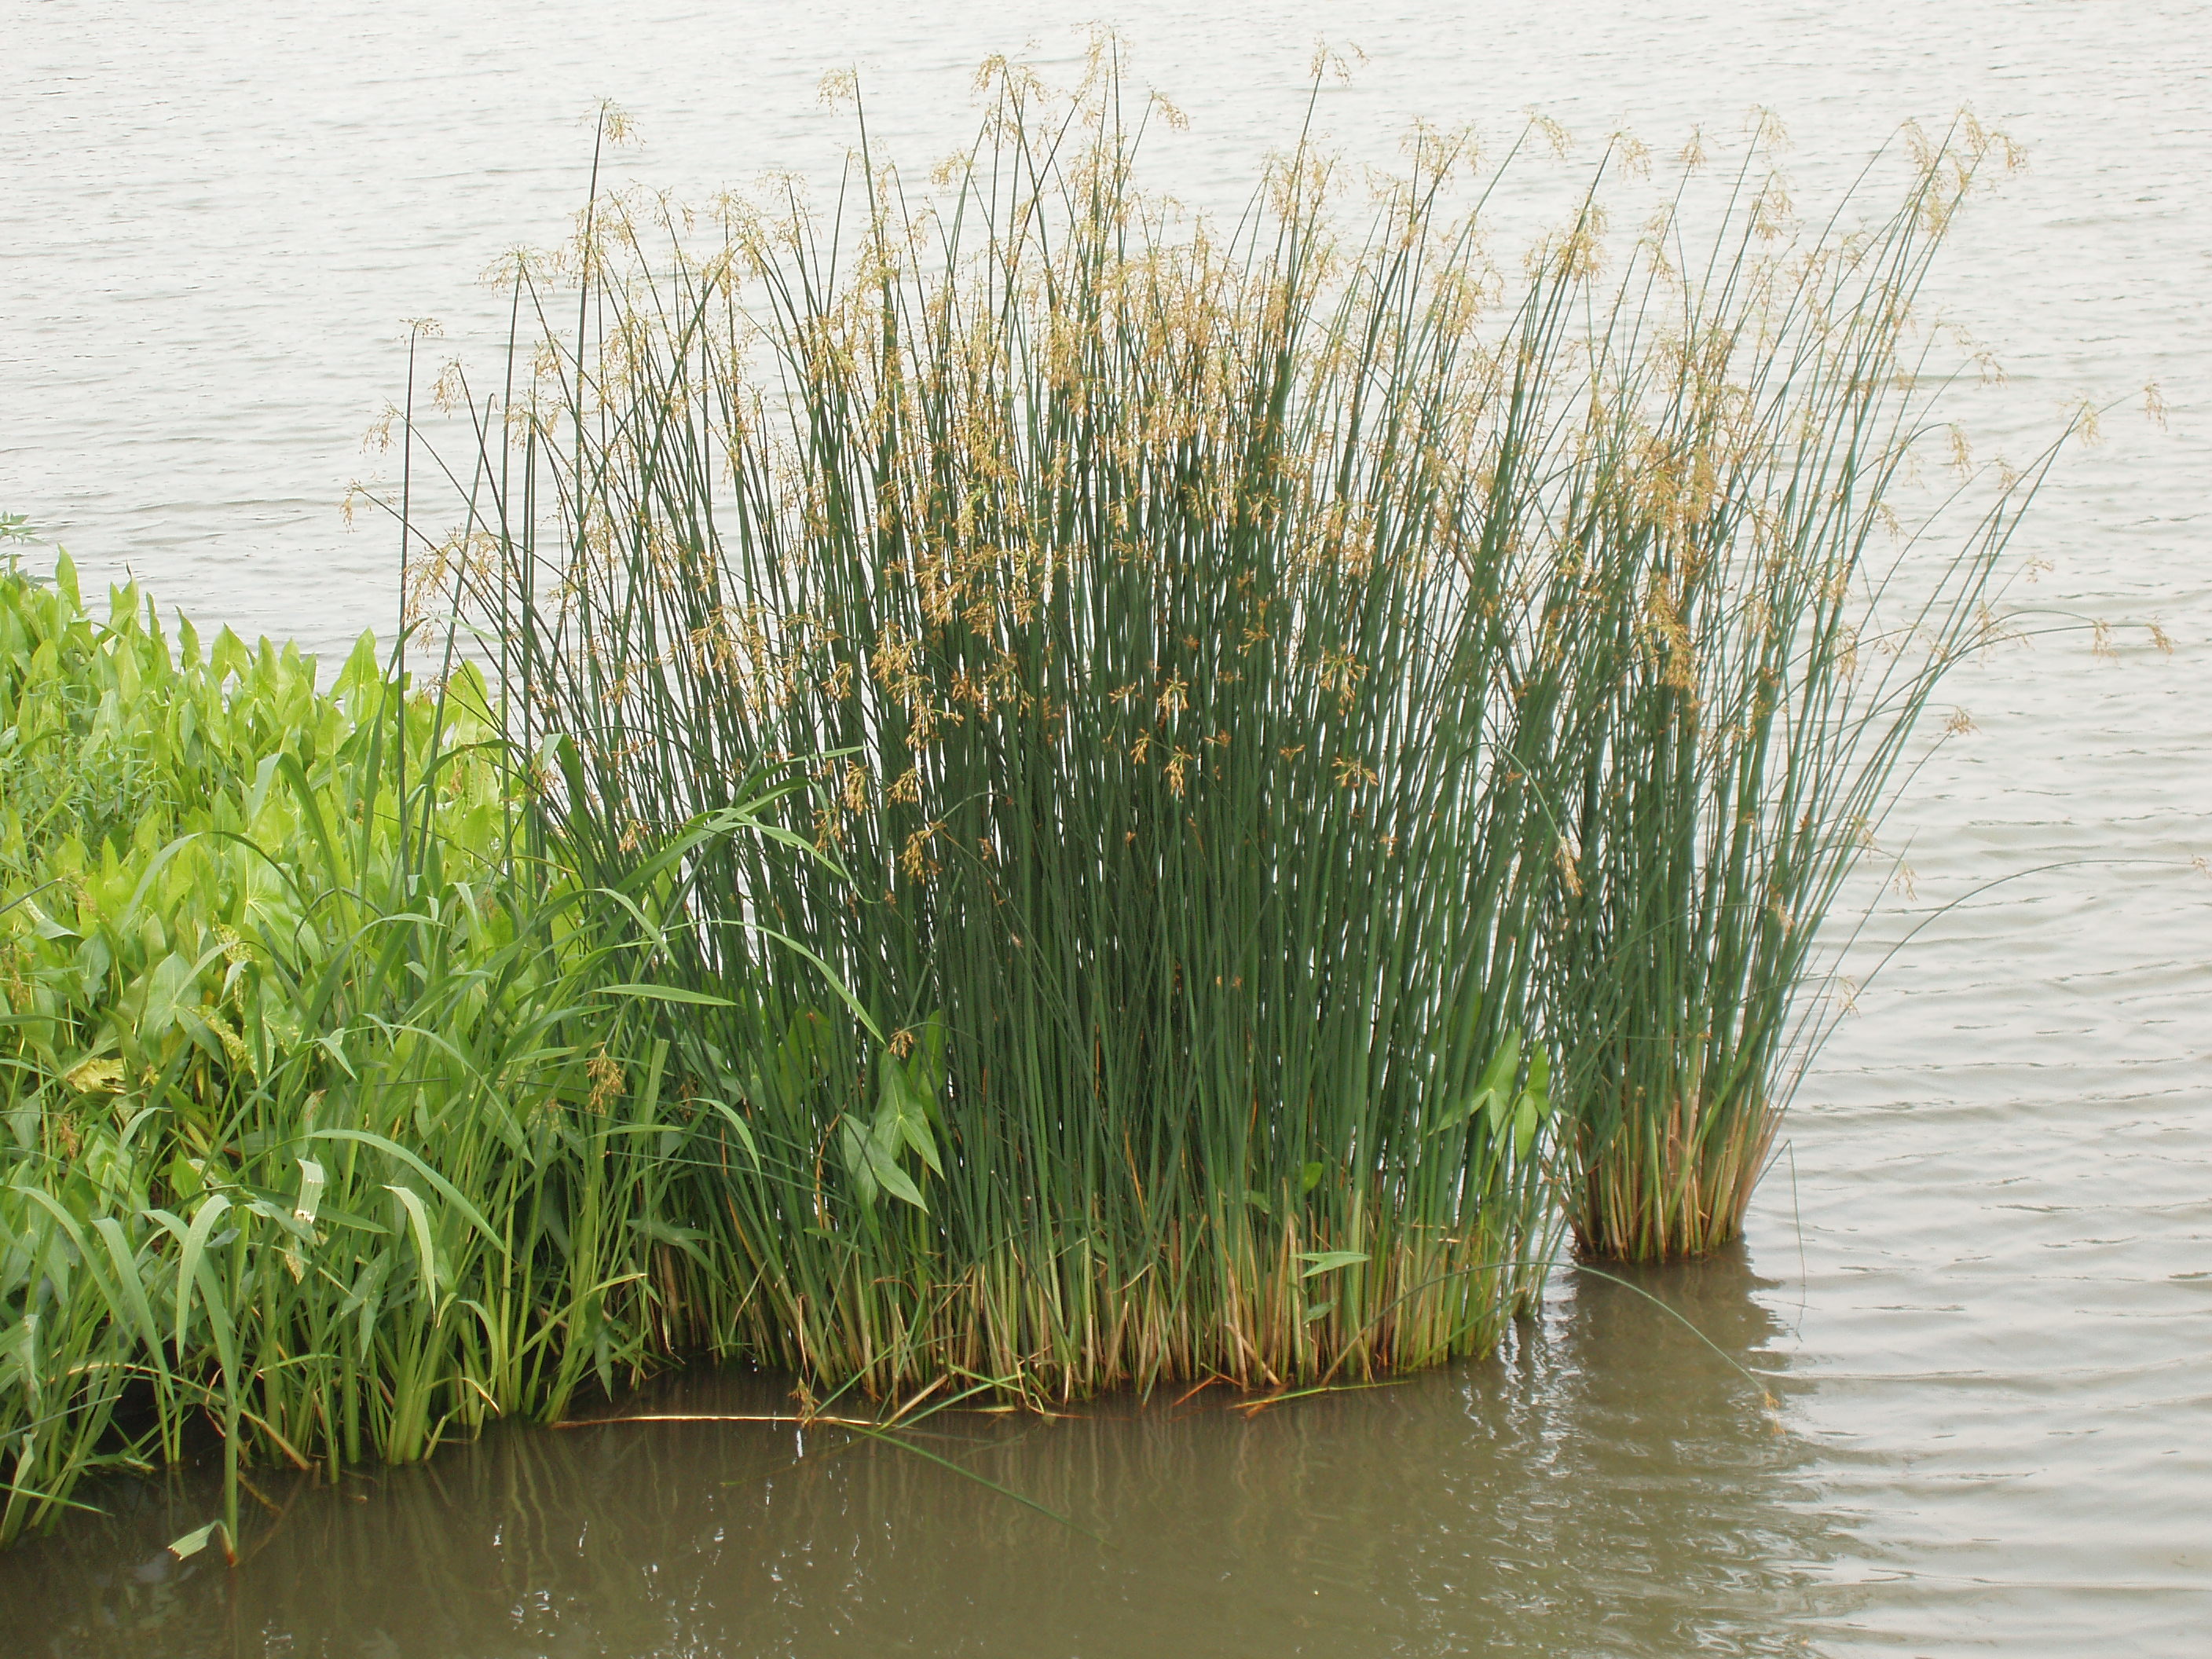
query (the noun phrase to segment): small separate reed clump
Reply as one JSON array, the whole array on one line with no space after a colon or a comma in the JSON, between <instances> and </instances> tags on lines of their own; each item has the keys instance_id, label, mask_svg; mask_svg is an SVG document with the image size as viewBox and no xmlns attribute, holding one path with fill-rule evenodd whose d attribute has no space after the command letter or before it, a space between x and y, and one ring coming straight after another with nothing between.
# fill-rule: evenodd
<instances>
[{"instance_id":1,"label":"small separate reed clump","mask_svg":"<svg viewBox=\"0 0 2212 1659\"><path fill-rule=\"evenodd\" d=\"M1836 1014L1817 996L1822 921L1909 777L1914 726L1948 669L1998 635L2001 555L2059 446L2054 441L2021 472L1968 465L1961 439L1936 412L1948 385L1937 333L1916 314L1929 265L1983 162L2002 142L1965 119L1945 148L1908 131L1911 182L1888 216L1849 233L1769 252L1771 181L1697 266L1668 232L1632 252L1591 347L1575 492L1552 522L1555 551L1531 620L1571 662L1573 758L1554 775L1562 875L1539 962L1546 1035L1561 1058L1571 1118L1569 1215L1578 1243L1596 1255L1650 1261L1705 1253L1735 1237L1792 1090ZM1919 460L1934 444L1949 447L1959 480L1909 531L1898 513Z\"/></svg>"}]
</instances>

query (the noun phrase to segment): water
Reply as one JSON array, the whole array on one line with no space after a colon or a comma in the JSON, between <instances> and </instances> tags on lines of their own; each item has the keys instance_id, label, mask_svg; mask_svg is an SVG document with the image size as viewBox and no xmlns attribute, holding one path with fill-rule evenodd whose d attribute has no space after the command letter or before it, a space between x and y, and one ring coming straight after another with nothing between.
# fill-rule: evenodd
<instances>
[{"instance_id":1,"label":"water","mask_svg":"<svg viewBox=\"0 0 2212 1659\"><path fill-rule=\"evenodd\" d=\"M264 1483L283 1518L243 1571L138 1570L210 1510L196 1486L118 1493L118 1511L0 1559L0 1652L378 1655L962 1653L1189 1654L2201 1653L2212 1611L2212 884L2190 860L2212 854L2212 594L2203 481L2212 477L2212 46L2188 4L1635 5L1370 8L1347 30L1333 7L1227 3L1196 9L1133 3L1121 14L1139 66L1194 117L1152 150L1158 177L1199 205L1231 206L1300 106L1308 41L1323 29L1370 59L1322 102L1323 125L1369 156L1413 113L1505 131L1534 104L1591 140L1623 124L1659 143L1766 104L1787 121L1810 198L1908 115L1939 119L1963 101L2027 144L2033 163L1963 225L1941 281L1943 305L1998 350L2010 379L1966 399L1978 444L2023 454L2071 399L2162 385L2167 428L2116 410L2102 445L2067 460L2020 548L2051 563L2033 589L2057 613L2162 620L2173 657L2123 630L2106 659L2075 633L1999 653L1954 683L1979 731L1941 751L1885 838L1914 872L1883 900L1870 940L1928 925L1865 993L1808 1080L1740 1257L1640 1279L1723 1351L1622 1286L1573 1274L1507 1356L1394 1389L1239 1414L1204 1395L1174 1411L1112 1404L1054 1425L939 1419L924 1444L1101 1534L1100 1543L896 1447L736 1424L514 1434L331 1492ZM614 96L647 137L619 172L694 195L776 167L829 178L848 129L813 102L819 73L858 61L877 133L900 156L940 155L969 125L965 74L985 52L1034 40L1048 70L1072 69L1083 7L675 9L275 3L214 13L0 0L0 185L9 301L0 333L0 509L30 513L96 573L131 567L193 613L332 650L391 612L392 539L337 519L345 483L382 465L359 437L404 374L399 319L434 313L465 343L495 313L470 277L507 246L556 237L580 194L592 100ZM699 1377L679 1385L685 1410L772 1410L765 1384Z\"/></svg>"},{"instance_id":2,"label":"water","mask_svg":"<svg viewBox=\"0 0 2212 1659\"><path fill-rule=\"evenodd\" d=\"M159 1547L203 1512L209 1491L137 1494L137 1513L40 1550L42 1574L76 1593L26 1597L25 1652L118 1652L153 1632L164 1656L226 1655L285 1632L297 1654L805 1654L843 1649L932 1654L1425 1654L1444 1652L1689 1651L1724 1605L1735 1650L1802 1652L1790 1618L1831 1604L1812 1567L1844 1547L1811 1479L1814 1449L1786 1432L1723 1355L1628 1288L1591 1280L1573 1314L1495 1364L1248 1415L1212 1391L1142 1409L1115 1401L1055 1423L938 1417L909 1438L1054 1510L1066 1523L1037 1515L904 1450L829 1430L671 1424L501 1434L422 1469L381 1472L341 1495L262 1486L284 1518L247 1526L270 1540L231 1583L216 1564L171 1574ZM1771 1363L1778 1325L1740 1259L1668 1277L1665 1291L1728 1356ZM694 1376L642 1404L654 1413L774 1413L790 1405L763 1386ZM1654 1390L1651 1367L1692 1386Z\"/></svg>"}]
</instances>

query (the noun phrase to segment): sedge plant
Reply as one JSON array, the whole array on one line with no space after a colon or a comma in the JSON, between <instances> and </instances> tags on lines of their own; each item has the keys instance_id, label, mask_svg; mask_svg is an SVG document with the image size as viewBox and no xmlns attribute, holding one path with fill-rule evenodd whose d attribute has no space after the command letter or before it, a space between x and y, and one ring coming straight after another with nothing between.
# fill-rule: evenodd
<instances>
[{"instance_id":1,"label":"sedge plant","mask_svg":"<svg viewBox=\"0 0 2212 1659\"><path fill-rule=\"evenodd\" d=\"M1553 866L1553 696L1511 695L1548 477L1567 460L1556 392L1587 273L1571 245L1549 251L1517 305L1502 305L1455 190L1471 158L1455 140L1425 139L1364 240L1331 228L1332 167L1308 148L1285 158L1231 231L1182 222L1132 182L1137 136L1109 52L1072 100L994 65L982 133L925 204L861 144L835 215L724 203L704 242L672 210L596 193L572 247L514 264L515 343L499 391L480 398L465 527L422 539L499 667L522 743L553 756L567 842L611 887L647 848L781 775L788 841L726 839L686 860L655 976L668 988L672 1066L724 1109L732 1186L711 1224L756 1288L740 1318L746 1350L820 1380L885 1390L955 1376L1010 1380L1038 1398L1207 1376L1257 1386L1363 1375L1485 1348L1535 1294L1551 1240L1548 1060L1528 1035L1538 913Z\"/></svg>"},{"instance_id":2,"label":"sedge plant","mask_svg":"<svg viewBox=\"0 0 2212 1659\"><path fill-rule=\"evenodd\" d=\"M1577 488L1558 516L1543 623L1571 662L1575 762L1561 769L1559 876L1542 963L1547 1033L1564 1058L1569 1218L1580 1246L1596 1255L1651 1261L1704 1254L1735 1237L1794 1088L1834 1019L1821 933L1829 912L1928 747L1913 739L1943 675L2002 632L2002 553L2058 446L2015 471L1972 467L1942 409L1958 368L1919 299L1943 235L2002 140L1965 119L1940 143L1909 130L1895 157L1880 157L1823 231L1808 236L1784 221L1778 183L1756 143L1724 191L1716 234L1697 242L1670 209L1635 247L1595 329ZM1930 495L1914 475L1948 448L1960 465L1955 488ZM1898 193L1860 217L1887 160L1903 161Z\"/></svg>"}]
</instances>

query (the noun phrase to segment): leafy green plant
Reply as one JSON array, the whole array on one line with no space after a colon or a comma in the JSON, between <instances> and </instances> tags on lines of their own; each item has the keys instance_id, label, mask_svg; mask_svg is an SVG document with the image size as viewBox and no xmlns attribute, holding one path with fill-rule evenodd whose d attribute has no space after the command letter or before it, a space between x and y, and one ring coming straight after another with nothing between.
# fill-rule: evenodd
<instances>
[{"instance_id":1,"label":"leafy green plant","mask_svg":"<svg viewBox=\"0 0 2212 1659\"><path fill-rule=\"evenodd\" d=\"M526 810L478 676L456 668L434 695L407 695L363 643L324 692L307 659L179 627L174 649L136 589L118 590L107 624L85 616L65 559L52 587L0 576L0 754L58 757L11 775L0 809L0 1448L8 1461L0 1540L57 1514L88 1469L186 1456L204 1423L216 1431L228 1475L225 1537L237 1538L240 1465L270 1457L321 1469L366 1456L410 1461L494 1416L559 1417L580 1387L608 1390L676 1352L726 1346L743 1282L682 1219L699 1206L687 1186L718 1146L641 1025L631 933L603 931L571 876L524 851ZM127 743L131 758L129 829L68 805L73 756ZM641 921L656 867L643 860L625 898Z\"/></svg>"}]
</instances>

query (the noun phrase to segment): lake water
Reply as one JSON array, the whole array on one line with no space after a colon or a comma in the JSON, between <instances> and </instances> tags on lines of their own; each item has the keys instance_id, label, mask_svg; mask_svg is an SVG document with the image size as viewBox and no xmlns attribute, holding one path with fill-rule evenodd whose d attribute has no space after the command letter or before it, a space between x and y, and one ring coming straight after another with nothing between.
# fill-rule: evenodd
<instances>
[{"instance_id":1,"label":"lake water","mask_svg":"<svg viewBox=\"0 0 2212 1659\"><path fill-rule=\"evenodd\" d=\"M1509 133L1532 105L1592 141L1624 125L1658 144L1776 110L1810 200L1909 116L1940 122L1962 103L2026 144L2032 165L1971 212L1942 272L1943 307L1998 351L2010 377L1961 403L1979 443L2024 453L2081 396L2117 402L2102 444L2067 459L2021 539L2054 611L2163 623L2172 657L2123 628L2106 656L2071 633L1998 653L1953 683L1978 732L1941 750L1886 837L1915 872L1881 902L1870 942L1928 925L1862 995L1808 1080L1740 1255L1636 1279L1715 1344L1621 1285L1563 1272L1545 1318L1494 1362L1247 1417L1211 1396L1045 1424L939 1419L920 1441L1098 1534L1073 1532L898 1448L757 1426L663 1425L498 1435L413 1471L369 1470L337 1492L264 1485L279 1520L241 1571L147 1565L208 1509L191 1482L115 1494L115 1512L0 1558L0 1654L359 1656L1020 1654L2197 1654L2212 1650L2212 880L2195 861L2212 854L2212 32L2190 3L1637 4L1131 4L1119 17L1138 69L1193 118L1152 149L1152 179L1200 206L1231 207L1298 118L1314 36L1367 55L1321 121L1354 155L1382 158L1413 115ZM338 519L366 428L404 375L401 318L435 314L465 343L494 313L474 275L510 246L555 239L581 197L593 100L613 97L642 128L619 173L693 197L774 168L833 176L848 128L815 101L822 73L856 64L884 148L923 164L965 136L969 71L994 49L1071 72L1088 5L635 7L255 3L226 9L0 0L0 510L29 514L96 575L131 569L195 616L334 651L393 611L392 538ZM674 1410L760 1411L767 1384L701 1376L674 1383ZM2168 423L2133 412L2158 381ZM1772 1411L1729 1358L1766 1376Z\"/></svg>"}]
</instances>

